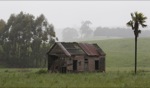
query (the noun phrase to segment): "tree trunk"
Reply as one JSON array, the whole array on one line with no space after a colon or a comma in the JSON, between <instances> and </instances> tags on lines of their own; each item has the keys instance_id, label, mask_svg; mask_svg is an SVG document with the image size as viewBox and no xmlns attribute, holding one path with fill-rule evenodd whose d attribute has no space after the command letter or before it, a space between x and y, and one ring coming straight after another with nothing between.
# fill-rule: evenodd
<instances>
[{"instance_id":1,"label":"tree trunk","mask_svg":"<svg viewBox=\"0 0 150 88\"><path fill-rule=\"evenodd\" d=\"M137 71L137 37L135 35L135 75Z\"/></svg>"}]
</instances>

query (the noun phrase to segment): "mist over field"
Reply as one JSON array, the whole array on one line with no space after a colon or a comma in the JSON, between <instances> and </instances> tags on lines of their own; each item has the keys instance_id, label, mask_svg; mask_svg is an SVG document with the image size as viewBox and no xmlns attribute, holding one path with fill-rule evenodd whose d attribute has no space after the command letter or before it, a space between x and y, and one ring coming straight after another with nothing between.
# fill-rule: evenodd
<instances>
[{"instance_id":1,"label":"mist over field","mask_svg":"<svg viewBox=\"0 0 150 88\"><path fill-rule=\"evenodd\" d=\"M77 41L83 41L98 40L113 39L131 38L134 38L134 34L132 29L128 28L123 28L115 27L117 28L102 27L90 28L90 26L89 26L89 30L85 30L88 29L88 28L83 29L81 28L76 28L79 30L75 30L75 28L67 28L63 29L61 36L59 37L60 39L60 41L70 42ZM148 30L148 28L145 30L142 29L141 32L140 37L150 37L150 30Z\"/></svg>"},{"instance_id":2,"label":"mist over field","mask_svg":"<svg viewBox=\"0 0 150 88\"><path fill-rule=\"evenodd\" d=\"M10 14L18 14L22 11L25 13L33 14L36 18L37 17L41 14L45 14L44 15L49 23L54 25L54 29L56 32L56 36L58 37L59 41L62 41L75 40L71 38L63 38L63 30L67 28L72 28L76 30L78 34L77 38L85 36L85 32L84 35L80 35L83 34L80 29L84 21L89 21L93 24L88 25L91 29L88 34L88 38L92 36L92 39L100 39L96 37L98 36L103 36L102 38L107 37L105 38L112 37L131 37L134 35L130 32L130 28L126 28L126 23L131 17L129 16L131 12L135 12L136 11L142 12L148 17L147 22L147 24L150 24L149 18L150 16L149 7L150 9L149 2L150 1L29 1L4 1L0 3L0 11L4 13L0 14L0 19L2 19L6 22L8 21ZM142 30L141 38L143 35L143 37L148 36L148 32L143 32ZM117 30L114 31L114 29L120 29L128 29L128 31ZM98 28L99 32L94 31ZM112 31L106 29L113 29ZM69 33L68 35L67 33L68 37L70 37ZM72 35L76 35L76 33ZM149 27L146 28L149 29Z\"/></svg>"}]
</instances>

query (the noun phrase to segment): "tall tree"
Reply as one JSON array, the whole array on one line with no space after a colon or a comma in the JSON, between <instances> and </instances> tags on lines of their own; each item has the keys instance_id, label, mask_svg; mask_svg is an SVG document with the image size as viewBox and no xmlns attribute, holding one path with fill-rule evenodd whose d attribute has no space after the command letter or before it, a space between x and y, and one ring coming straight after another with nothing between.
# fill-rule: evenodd
<instances>
[{"instance_id":1,"label":"tall tree","mask_svg":"<svg viewBox=\"0 0 150 88\"><path fill-rule=\"evenodd\" d=\"M47 58L46 56L46 52L47 52L51 44L55 42L54 38L56 37L55 34L54 27L51 23L50 25L43 14L36 18L32 15L27 13L28 14L21 12L18 14L11 14L6 24L3 20L0 20L0 59L3 58L8 66L9 67L36 67L45 66L45 62Z\"/></svg>"},{"instance_id":2,"label":"tall tree","mask_svg":"<svg viewBox=\"0 0 150 88\"><path fill-rule=\"evenodd\" d=\"M3 58L2 57L4 53L3 51L2 44L4 43L3 40L3 36L2 35L6 24L4 20L2 19L0 19L0 62Z\"/></svg>"},{"instance_id":3,"label":"tall tree","mask_svg":"<svg viewBox=\"0 0 150 88\"><path fill-rule=\"evenodd\" d=\"M137 71L137 37L138 39L140 32L141 34L141 30L139 28L140 24L143 28L148 26L144 23L147 21L144 21L148 18L144 16L143 13L135 12L136 13L131 13L131 18L132 18L128 23L127 21L127 26L131 27L134 32L135 38L135 75Z\"/></svg>"},{"instance_id":4,"label":"tall tree","mask_svg":"<svg viewBox=\"0 0 150 88\"><path fill-rule=\"evenodd\" d=\"M72 41L73 41L73 40L78 38L78 34L77 30L73 28L68 27L64 29L63 28L62 37L64 41Z\"/></svg>"},{"instance_id":5,"label":"tall tree","mask_svg":"<svg viewBox=\"0 0 150 88\"><path fill-rule=\"evenodd\" d=\"M6 22L2 19L0 19L0 45L2 45L3 41L2 37L3 39L3 36L2 35L4 31L5 25L6 27Z\"/></svg>"},{"instance_id":6,"label":"tall tree","mask_svg":"<svg viewBox=\"0 0 150 88\"><path fill-rule=\"evenodd\" d=\"M6 24L6 22L2 19L0 19L0 32L1 34Z\"/></svg>"},{"instance_id":7,"label":"tall tree","mask_svg":"<svg viewBox=\"0 0 150 88\"><path fill-rule=\"evenodd\" d=\"M93 32L91 28L90 29L90 24L91 26L92 22L87 20L88 21L83 21L81 27L80 28L81 34L81 38L85 38L86 36L86 38L91 36Z\"/></svg>"},{"instance_id":8,"label":"tall tree","mask_svg":"<svg viewBox=\"0 0 150 88\"><path fill-rule=\"evenodd\" d=\"M42 66L42 62L45 62L46 59L45 54L48 50L47 51L48 47L47 48L46 43L53 43L51 42L55 39L52 38L56 37L55 34L54 28L52 24L49 24L47 20L43 14L40 15L40 16L35 19L35 25L34 23L35 28L33 34L33 41L31 45L32 53L32 58L36 58L34 60L36 68L38 66Z\"/></svg>"},{"instance_id":9,"label":"tall tree","mask_svg":"<svg viewBox=\"0 0 150 88\"><path fill-rule=\"evenodd\" d=\"M10 62L10 63L15 64L17 64L19 66L27 66L28 64L27 65L29 58L29 49L31 41L32 33L31 33L34 27L33 26L34 20L33 20L34 18L35 17L29 14L25 14L22 12L20 12L20 13L16 15L12 14L9 19L5 28L6 28L5 31L7 34L8 32L8 36L7 40L9 41L5 42L9 44L11 43L10 47L8 48L10 49L4 48L9 52L8 54L8 58ZM5 43L4 46L6 46Z\"/></svg>"}]
</instances>

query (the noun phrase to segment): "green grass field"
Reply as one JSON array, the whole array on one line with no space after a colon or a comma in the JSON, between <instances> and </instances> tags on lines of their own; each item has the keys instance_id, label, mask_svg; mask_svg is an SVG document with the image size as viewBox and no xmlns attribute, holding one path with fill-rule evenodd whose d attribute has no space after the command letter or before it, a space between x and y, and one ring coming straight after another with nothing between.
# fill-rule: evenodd
<instances>
[{"instance_id":1,"label":"green grass field","mask_svg":"<svg viewBox=\"0 0 150 88\"><path fill-rule=\"evenodd\" d=\"M99 46L103 49L106 54L106 61L107 67L130 67L134 66L134 38L132 39L112 39L108 40L94 41L90 41L90 43L98 43ZM150 38L139 38L138 41L138 66L141 67L150 67L150 53L149 55L150 51Z\"/></svg>"},{"instance_id":2,"label":"green grass field","mask_svg":"<svg viewBox=\"0 0 150 88\"><path fill-rule=\"evenodd\" d=\"M150 42L150 38L139 38L138 41L138 72L136 76L134 73L134 39L113 39L109 40L91 41L87 41L90 43L98 43L101 48L105 51L106 55L106 72L104 73L80 73L76 74L72 73L63 74L55 73L46 73L46 69L42 70L38 69L30 69L32 68L26 69L17 69L1 68L0 71L0 87L6 87L4 88L15 87L36 87L62 87L66 88L73 87L90 87L88 88L95 87L126 87L124 88L131 87L142 87L140 88L150 87Z\"/></svg>"},{"instance_id":3,"label":"green grass field","mask_svg":"<svg viewBox=\"0 0 150 88\"><path fill-rule=\"evenodd\" d=\"M80 73L76 74L72 73L65 74L55 73L50 73L40 72L40 70L36 69L1 69L0 72L0 86L3 88L3 87L8 88L12 87L17 88L36 87L34 88L41 87L48 87L53 88L57 87L61 88L62 87L67 88L74 87L78 88L82 87L87 88L87 87L91 88L96 87L126 87L124 88L131 87L142 87L140 88L150 87L150 72L148 72L138 71L138 74L136 75L135 76L133 71L126 70L128 71L108 71L105 73Z\"/></svg>"}]
</instances>

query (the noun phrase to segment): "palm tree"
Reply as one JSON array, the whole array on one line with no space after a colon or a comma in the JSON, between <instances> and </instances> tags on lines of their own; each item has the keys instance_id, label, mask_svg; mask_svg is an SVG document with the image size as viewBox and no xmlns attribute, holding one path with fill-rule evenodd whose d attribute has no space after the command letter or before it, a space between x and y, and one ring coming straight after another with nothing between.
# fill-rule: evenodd
<instances>
[{"instance_id":1,"label":"palm tree","mask_svg":"<svg viewBox=\"0 0 150 88\"><path fill-rule=\"evenodd\" d=\"M134 32L135 38L135 73L136 75L137 67L137 39L139 35L141 33L141 29L140 31L139 28L140 24L143 28L146 27L147 27L147 25L143 23L147 22L145 20L148 18L144 16L143 13L134 12L136 13L131 13L131 18L132 18L128 23L127 21L127 26L131 27Z\"/></svg>"}]
</instances>

